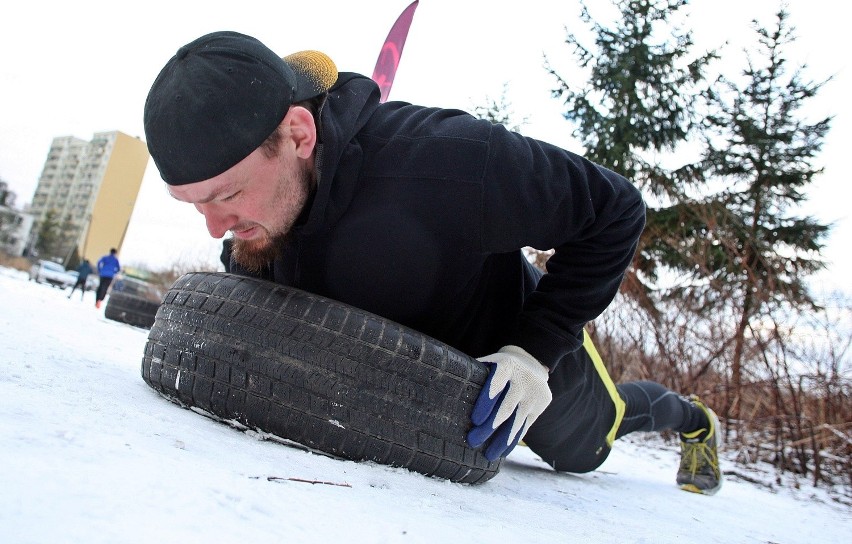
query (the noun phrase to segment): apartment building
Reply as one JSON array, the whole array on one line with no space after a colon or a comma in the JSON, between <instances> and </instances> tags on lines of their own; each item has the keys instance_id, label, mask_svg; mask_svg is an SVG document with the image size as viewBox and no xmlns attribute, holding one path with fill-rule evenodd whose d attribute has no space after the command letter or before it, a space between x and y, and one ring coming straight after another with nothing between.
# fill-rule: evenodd
<instances>
[{"instance_id":1,"label":"apartment building","mask_svg":"<svg viewBox=\"0 0 852 544\"><path fill-rule=\"evenodd\" d=\"M44 223L53 224L51 244L42 244L50 254L39 257L60 261L67 266L73 266L84 257L94 262L112 248L121 248L149 158L146 144L142 140L117 131L96 133L90 142L71 136L54 138L29 210L35 218L34 233L39 234Z\"/></svg>"}]
</instances>

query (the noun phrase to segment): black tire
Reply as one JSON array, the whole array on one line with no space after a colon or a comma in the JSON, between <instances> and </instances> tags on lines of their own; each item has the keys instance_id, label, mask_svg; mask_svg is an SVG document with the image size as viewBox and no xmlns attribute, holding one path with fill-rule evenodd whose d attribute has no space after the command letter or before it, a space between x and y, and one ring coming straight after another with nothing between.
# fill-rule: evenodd
<instances>
[{"instance_id":1,"label":"black tire","mask_svg":"<svg viewBox=\"0 0 852 544\"><path fill-rule=\"evenodd\" d=\"M178 279L166 295L148 337L142 363L142 377L149 385L169 399L235 425L258 430L328 454L352 460L368 460L458 482L483 483L498 474L500 461L491 462L466 443L472 407L489 372L484 364L424 334L356 308L292 288L260 280L222 273L190 273Z\"/></svg>"},{"instance_id":2,"label":"black tire","mask_svg":"<svg viewBox=\"0 0 852 544\"><path fill-rule=\"evenodd\" d=\"M160 304L141 297L117 291L114 291L109 294L104 312L104 316L109 319L142 328L149 329L154 325L156 314Z\"/></svg>"}]
</instances>

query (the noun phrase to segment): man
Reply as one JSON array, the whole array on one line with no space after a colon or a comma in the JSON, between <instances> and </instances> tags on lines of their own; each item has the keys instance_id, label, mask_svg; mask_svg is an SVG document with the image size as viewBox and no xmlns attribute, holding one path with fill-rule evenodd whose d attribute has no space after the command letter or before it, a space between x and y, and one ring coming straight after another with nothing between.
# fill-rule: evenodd
<instances>
[{"instance_id":1,"label":"man","mask_svg":"<svg viewBox=\"0 0 852 544\"><path fill-rule=\"evenodd\" d=\"M81 288L81 302L87 290L87 280L92 271L91 265L88 259L84 259L77 269L78 274L77 279L68 296L69 300L77 287Z\"/></svg>"},{"instance_id":2,"label":"man","mask_svg":"<svg viewBox=\"0 0 852 544\"><path fill-rule=\"evenodd\" d=\"M116 255L118 250L111 248L109 254L105 255L99 259L97 266L99 277L99 284L96 293L96 308L100 308L108 290L115 276L120 270L120 264Z\"/></svg>"},{"instance_id":3,"label":"man","mask_svg":"<svg viewBox=\"0 0 852 544\"><path fill-rule=\"evenodd\" d=\"M230 31L205 35L181 48L158 75L146 99L144 121L149 150L173 198L193 204L205 217L210 234L218 239L230 231L223 258L228 271L272 280L357 306L424 332L488 363L492 372L474 408L468 442L492 460L508 454L520 439L558 471L591 472L605 460L615 439L631 432L670 429L681 432L683 457L677 480L683 489L712 495L722 485L716 451L718 419L700 400L684 398L651 381L614 385L583 328L611 303L634 253L644 222L644 205L638 191L624 178L564 150L514 133L460 111L426 108L399 102L380 103L378 85L362 75L341 72L320 52L305 52L281 58L256 39ZM556 248L543 276L522 256L522 247Z\"/></svg>"}]
</instances>

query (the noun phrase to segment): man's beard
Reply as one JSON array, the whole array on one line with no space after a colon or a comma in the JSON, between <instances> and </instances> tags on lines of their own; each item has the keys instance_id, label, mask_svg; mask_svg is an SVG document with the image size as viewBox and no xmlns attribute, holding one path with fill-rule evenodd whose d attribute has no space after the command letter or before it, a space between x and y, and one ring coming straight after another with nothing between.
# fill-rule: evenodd
<instances>
[{"instance_id":1,"label":"man's beard","mask_svg":"<svg viewBox=\"0 0 852 544\"><path fill-rule=\"evenodd\" d=\"M252 274L260 275L274 261L281 256L283 248L291 236L293 227L304 213L312 199L311 193L315 187L315 181L307 169L299 170L297 177L291 181L297 188L297 209L293 211L293 217L288 218L284 225L275 231L264 230L261 237L254 239L241 239L234 236L231 255L235 262Z\"/></svg>"},{"instance_id":2,"label":"man's beard","mask_svg":"<svg viewBox=\"0 0 852 544\"><path fill-rule=\"evenodd\" d=\"M232 251L231 255L235 262L252 274L260 275L267 267L271 263L281 255L282 247L286 242L290 234L289 231L275 235L265 232L262 238L258 239L248 240L233 238Z\"/></svg>"}]
</instances>

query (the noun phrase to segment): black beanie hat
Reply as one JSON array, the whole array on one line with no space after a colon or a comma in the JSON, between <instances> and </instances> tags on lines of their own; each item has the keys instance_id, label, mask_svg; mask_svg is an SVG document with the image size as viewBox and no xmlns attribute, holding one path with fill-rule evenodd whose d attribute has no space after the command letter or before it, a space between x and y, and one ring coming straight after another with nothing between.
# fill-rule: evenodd
<instances>
[{"instance_id":1,"label":"black beanie hat","mask_svg":"<svg viewBox=\"0 0 852 544\"><path fill-rule=\"evenodd\" d=\"M205 35L180 48L160 72L149 91L144 110L144 127L149 151L164 181L171 185L182 185L215 177L238 163L259 147L281 122L292 104L326 93L337 78L337 70L330 58L316 51L307 51L281 58L255 38L234 32L223 31Z\"/></svg>"}]
</instances>

